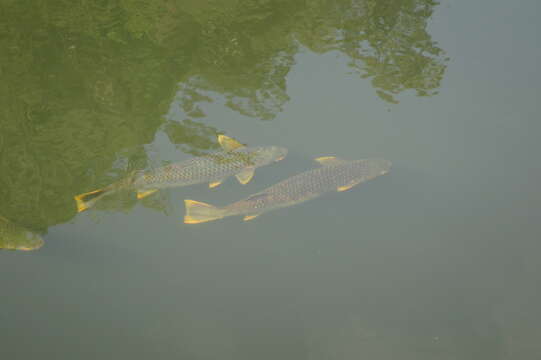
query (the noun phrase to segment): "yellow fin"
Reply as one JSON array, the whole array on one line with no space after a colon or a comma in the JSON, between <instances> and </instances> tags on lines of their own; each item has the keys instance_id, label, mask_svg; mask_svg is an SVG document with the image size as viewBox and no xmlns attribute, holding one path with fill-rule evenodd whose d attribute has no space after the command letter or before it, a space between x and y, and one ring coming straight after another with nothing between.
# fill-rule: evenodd
<instances>
[{"instance_id":1,"label":"yellow fin","mask_svg":"<svg viewBox=\"0 0 541 360\"><path fill-rule=\"evenodd\" d=\"M150 190L141 190L137 191L137 199L142 199L153 194L154 193L158 191L158 189L152 189Z\"/></svg>"},{"instance_id":2,"label":"yellow fin","mask_svg":"<svg viewBox=\"0 0 541 360\"><path fill-rule=\"evenodd\" d=\"M189 224L196 224L210 221L222 218L223 217L221 209L206 203L186 199L185 202L186 213L184 217L184 223Z\"/></svg>"},{"instance_id":3,"label":"yellow fin","mask_svg":"<svg viewBox=\"0 0 541 360\"><path fill-rule=\"evenodd\" d=\"M261 214L257 214L253 215L248 215L243 218L244 221L248 221L253 219L259 216Z\"/></svg>"},{"instance_id":4,"label":"yellow fin","mask_svg":"<svg viewBox=\"0 0 541 360\"><path fill-rule=\"evenodd\" d=\"M323 156L325 157L320 157L313 159L318 162L323 162L336 159L336 157L334 156Z\"/></svg>"},{"instance_id":5,"label":"yellow fin","mask_svg":"<svg viewBox=\"0 0 541 360\"><path fill-rule=\"evenodd\" d=\"M82 199L75 197L76 204L77 208L77 212L82 212L88 209L90 206L87 205Z\"/></svg>"},{"instance_id":6,"label":"yellow fin","mask_svg":"<svg viewBox=\"0 0 541 360\"><path fill-rule=\"evenodd\" d=\"M355 180L343 186L338 187L337 190L338 192L345 191L350 189L361 182L361 180Z\"/></svg>"},{"instance_id":7,"label":"yellow fin","mask_svg":"<svg viewBox=\"0 0 541 360\"><path fill-rule=\"evenodd\" d=\"M335 165L346 162L346 160L341 159L334 156L323 156L325 157L320 157L313 159L317 162L324 166Z\"/></svg>"},{"instance_id":8,"label":"yellow fin","mask_svg":"<svg viewBox=\"0 0 541 360\"><path fill-rule=\"evenodd\" d=\"M209 183L209 188L214 188L218 186L222 183L223 180L218 180L220 181L217 181Z\"/></svg>"},{"instance_id":9,"label":"yellow fin","mask_svg":"<svg viewBox=\"0 0 541 360\"><path fill-rule=\"evenodd\" d=\"M218 141L224 150L228 151L232 151L241 148L246 146L240 143L236 140L225 135L221 134L219 135L218 136Z\"/></svg>"},{"instance_id":10,"label":"yellow fin","mask_svg":"<svg viewBox=\"0 0 541 360\"><path fill-rule=\"evenodd\" d=\"M107 191L104 189L99 189L93 191L81 194L74 197L74 198L76 202L77 210L78 212L82 212L90 208L99 197ZM92 197L90 200L86 198L91 197Z\"/></svg>"},{"instance_id":11,"label":"yellow fin","mask_svg":"<svg viewBox=\"0 0 541 360\"><path fill-rule=\"evenodd\" d=\"M246 168L239 173L235 175L239 182L244 185L245 184L247 184L252 178L254 176L255 168L251 167L247 167L249 168Z\"/></svg>"}]
</instances>

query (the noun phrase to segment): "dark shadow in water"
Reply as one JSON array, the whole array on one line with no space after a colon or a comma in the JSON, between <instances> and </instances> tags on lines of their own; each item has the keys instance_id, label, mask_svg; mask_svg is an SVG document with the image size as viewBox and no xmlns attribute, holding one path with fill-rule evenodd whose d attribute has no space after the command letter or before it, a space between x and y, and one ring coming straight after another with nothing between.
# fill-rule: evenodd
<instances>
[{"instance_id":1,"label":"dark shadow in water","mask_svg":"<svg viewBox=\"0 0 541 360\"><path fill-rule=\"evenodd\" d=\"M163 129L173 143L187 153L197 154L217 148L216 134L220 131L197 120L205 116L200 107L200 102L213 101L205 93L213 92L224 95L227 106L243 114L261 119L273 119L288 100L286 78L301 46L318 53L337 51L349 57L351 68L363 78L369 78L380 97L389 102L396 102L394 95L410 88L422 97L435 94L445 69L445 56L425 30L436 3L430 0L391 1L365 0L300 1L286 0L197 1L161 0L146 2L112 0L98 1L39 0L31 2L4 1L0 13L0 170L0 213L33 231L44 232L49 226L67 221L77 214L73 195L110 184L133 170L149 167L149 157L143 146L152 142L158 129ZM164 118L177 95L188 118L180 123ZM124 210L132 208L135 201L127 201ZM161 208L161 204L148 205Z\"/></svg>"}]
</instances>

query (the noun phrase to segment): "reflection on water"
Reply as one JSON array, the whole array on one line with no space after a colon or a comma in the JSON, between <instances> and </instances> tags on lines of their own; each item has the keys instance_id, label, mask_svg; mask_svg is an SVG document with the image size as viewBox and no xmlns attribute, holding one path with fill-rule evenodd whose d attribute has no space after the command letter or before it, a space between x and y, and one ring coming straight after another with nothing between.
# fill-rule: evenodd
<instances>
[{"instance_id":1,"label":"reflection on water","mask_svg":"<svg viewBox=\"0 0 541 360\"><path fill-rule=\"evenodd\" d=\"M39 252L1 251L0 359L255 359L376 359L477 360L538 359L541 352L539 243L540 195L538 96L540 89L538 0L451 2L438 6L434 0L1 0L0 5L0 216L0 248L34 249L41 244L38 234L48 243ZM268 214L249 223L231 218L196 226L182 224L184 198L227 205L251 194L256 206L270 198L260 191L315 166L306 159L335 153L353 159L384 157L393 161L393 172L348 191ZM288 160L256 170L254 179L241 187L233 177L214 191L202 184L139 198L125 188L100 199L92 211L78 215L74 196L150 171L220 150L217 134L231 134L252 146L275 144L289 148ZM331 191L356 185L354 180L334 185ZM239 176L244 183L252 176L249 171ZM445 50L453 55L449 69Z\"/></svg>"},{"instance_id":2,"label":"reflection on water","mask_svg":"<svg viewBox=\"0 0 541 360\"><path fill-rule=\"evenodd\" d=\"M396 1L356 0L322 1L208 1L160 0L149 3L133 1L75 2L52 0L38 3L12 2L4 3L0 22L1 117L0 152L0 212L43 232L52 225L69 221L77 212L72 196L92 188L105 186L125 177L133 170L148 167L150 160L143 146L152 142L157 131L162 128L173 143L185 152L197 155L217 148L215 137L218 130L199 121L206 116L198 104L213 100L205 94L210 91L221 94L227 99L226 105L240 113L262 119L272 119L288 100L286 77L301 46L316 52L338 51L349 56L351 66L361 77L370 78L375 90L385 101L396 102L394 95L410 88L422 96L435 94L445 69L445 57L425 29L435 5L431 0ZM164 117L179 88L180 103L188 118L180 122L168 120ZM124 211L135 203L127 202ZM226 130L227 124L222 124L220 131Z\"/></svg>"},{"instance_id":3,"label":"reflection on water","mask_svg":"<svg viewBox=\"0 0 541 360\"><path fill-rule=\"evenodd\" d=\"M43 240L39 235L24 228L1 216L0 217L0 249L30 251L40 249L43 245Z\"/></svg>"}]
</instances>

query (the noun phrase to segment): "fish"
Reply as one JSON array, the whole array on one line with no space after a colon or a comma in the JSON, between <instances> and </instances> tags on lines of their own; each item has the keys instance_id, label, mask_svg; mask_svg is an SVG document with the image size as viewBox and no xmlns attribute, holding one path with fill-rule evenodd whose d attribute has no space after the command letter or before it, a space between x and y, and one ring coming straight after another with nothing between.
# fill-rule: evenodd
<instances>
[{"instance_id":1,"label":"fish","mask_svg":"<svg viewBox=\"0 0 541 360\"><path fill-rule=\"evenodd\" d=\"M390 161L382 159L344 160L331 155L314 159L322 166L301 173L284 180L244 199L223 207L219 207L193 200L185 200L185 209L184 224L194 224L207 222L230 216L243 215L245 221L251 220L268 211L291 206L316 198L328 192L335 191L341 192L349 189L363 182L385 174L389 172L391 165Z\"/></svg>"},{"instance_id":2,"label":"fish","mask_svg":"<svg viewBox=\"0 0 541 360\"><path fill-rule=\"evenodd\" d=\"M43 239L39 235L24 228L5 218L0 215L0 249L27 251L36 250L42 247L44 243Z\"/></svg>"},{"instance_id":3,"label":"fish","mask_svg":"<svg viewBox=\"0 0 541 360\"><path fill-rule=\"evenodd\" d=\"M219 135L218 140L224 151L214 152L148 171L135 171L125 178L104 188L81 194L74 197L78 213L90 208L102 197L120 190L132 190L137 192L137 198L142 199L164 188L187 186L202 183L209 183L209 187L213 188L219 185L227 178L234 175L241 184L246 184L252 179L256 168L284 159L287 154L287 148L272 146L247 147L236 140L225 135Z\"/></svg>"}]
</instances>

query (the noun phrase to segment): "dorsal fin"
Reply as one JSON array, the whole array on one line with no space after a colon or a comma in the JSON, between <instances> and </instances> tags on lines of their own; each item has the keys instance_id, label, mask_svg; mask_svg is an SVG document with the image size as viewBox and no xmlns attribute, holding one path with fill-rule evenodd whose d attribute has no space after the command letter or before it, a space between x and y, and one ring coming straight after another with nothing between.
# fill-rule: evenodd
<instances>
[{"instance_id":1,"label":"dorsal fin","mask_svg":"<svg viewBox=\"0 0 541 360\"><path fill-rule=\"evenodd\" d=\"M218 136L218 141L224 150L228 151L232 151L241 148L246 146L240 143L236 140L225 135L221 134L219 135Z\"/></svg>"},{"instance_id":2,"label":"dorsal fin","mask_svg":"<svg viewBox=\"0 0 541 360\"><path fill-rule=\"evenodd\" d=\"M314 159L315 161L319 163L323 166L335 165L347 162L347 160L345 160L338 158L334 156L326 156L322 157L319 157Z\"/></svg>"}]
</instances>

